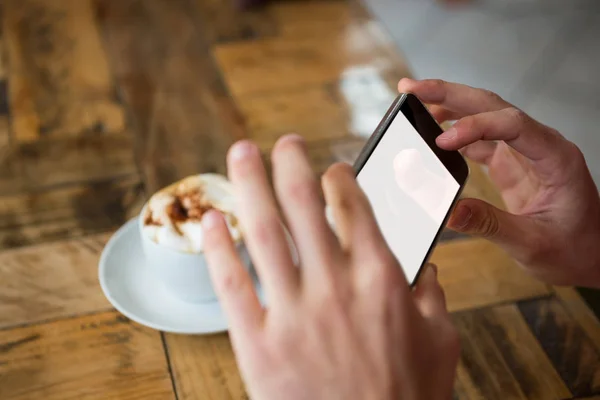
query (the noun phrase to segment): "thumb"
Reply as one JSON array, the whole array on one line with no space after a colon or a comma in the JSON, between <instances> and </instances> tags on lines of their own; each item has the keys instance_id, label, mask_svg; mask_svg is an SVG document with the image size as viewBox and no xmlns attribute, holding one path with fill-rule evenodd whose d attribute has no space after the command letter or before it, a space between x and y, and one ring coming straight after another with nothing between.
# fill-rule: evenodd
<instances>
[{"instance_id":1,"label":"thumb","mask_svg":"<svg viewBox=\"0 0 600 400\"><path fill-rule=\"evenodd\" d=\"M495 243L507 248L515 257L524 252L528 252L531 242L527 239L533 237L536 232L536 227L528 217L514 215L499 209L483 201L476 199L464 199L459 201L448 222L447 227L456 231L486 238Z\"/></svg>"},{"instance_id":2,"label":"thumb","mask_svg":"<svg viewBox=\"0 0 600 400\"><path fill-rule=\"evenodd\" d=\"M433 264L428 264L419 278L413 293L413 297L418 308L422 315L427 318L433 318L445 316L447 312L445 296L443 290L440 285L437 278L437 267Z\"/></svg>"}]
</instances>

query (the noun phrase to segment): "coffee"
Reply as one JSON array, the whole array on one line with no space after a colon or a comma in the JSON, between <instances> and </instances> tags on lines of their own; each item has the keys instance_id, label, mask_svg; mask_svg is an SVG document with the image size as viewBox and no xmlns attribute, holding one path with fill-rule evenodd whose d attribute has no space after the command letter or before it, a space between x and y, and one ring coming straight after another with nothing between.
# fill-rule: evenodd
<instances>
[{"instance_id":1,"label":"coffee","mask_svg":"<svg viewBox=\"0 0 600 400\"><path fill-rule=\"evenodd\" d=\"M143 222L142 233L158 244L180 252L193 253L202 253L204 244L201 220L204 214L212 209L216 209L223 214L233 240L238 243L241 239L241 232L235 211L235 202L232 184L223 176L215 174L202 174L188 177L158 191L149 200L142 216Z\"/></svg>"}]
</instances>

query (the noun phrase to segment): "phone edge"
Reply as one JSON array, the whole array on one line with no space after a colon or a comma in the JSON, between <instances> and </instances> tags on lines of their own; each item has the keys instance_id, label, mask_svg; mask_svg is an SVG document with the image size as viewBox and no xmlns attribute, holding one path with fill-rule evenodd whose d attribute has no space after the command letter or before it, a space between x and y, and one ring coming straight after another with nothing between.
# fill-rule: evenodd
<instances>
[{"instance_id":1,"label":"phone edge","mask_svg":"<svg viewBox=\"0 0 600 400\"><path fill-rule=\"evenodd\" d=\"M400 110L402 105L408 96L405 92L396 97L394 101L384 115L382 119L369 138L354 162L353 167L355 173L355 177L357 177L360 171L372 154L377 145L389 127Z\"/></svg>"},{"instance_id":2,"label":"phone edge","mask_svg":"<svg viewBox=\"0 0 600 400\"><path fill-rule=\"evenodd\" d=\"M402 93L397 96L376 128L365 144L362 150L357 157L353 165L356 178L364 166L398 113L401 112L402 106L411 93ZM440 226L412 282L407 282L411 288L415 286L419 279L426 265L428 264L433 251L439 242L439 238L443 232L450 217L457 204L470 176L470 169L468 163L463 158L467 169L465 180L459 187L459 189ZM443 128L437 122L426 106L417 97L413 95L422 105L430 116L436 123L443 133Z\"/></svg>"}]
</instances>

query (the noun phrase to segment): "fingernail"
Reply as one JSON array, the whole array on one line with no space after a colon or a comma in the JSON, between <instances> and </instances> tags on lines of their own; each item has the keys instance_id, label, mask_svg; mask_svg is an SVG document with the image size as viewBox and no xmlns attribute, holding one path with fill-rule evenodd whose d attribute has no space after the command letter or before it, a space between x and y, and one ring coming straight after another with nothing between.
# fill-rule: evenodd
<instances>
[{"instance_id":1,"label":"fingernail","mask_svg":"<svg viewBox=\"0 0 600 400\"><path fill-rule=\"evenodd\" d=\"M456 228L461 229L466 227L470 220L472 216L472 211L469 207L465 206L459 206L453 214L452 225Z\"/></svg>"},{"instance_id":2,"label":"fingernail","mask_svg":"<svg viewBox=\"0 0 600 400\"><path fill-rule=\"evenodd\" d=\"M289 141L289 142L293 142L300 145L303 148L305 148L305 142L304 138L300 135L295 133L290 133L283 136L278 140L277 144L280 145L284 144Z\"/></svg>"},{"instance_id":3,"label":"fingernail","mask_svg":"<svg viewBox=\"0 0 600 400\"><path fill-rule=\"evenodd\" d=\"M450 128L439 136L438 136L437 140L442 141L449 141L455 139L457 135L457 130L453 127Z\"/></svg>"},{"instance_id":4,"label":"fingernail","mask_svg":"<svg viewBox=\"0 0 600 400\"><path fill-rule=\"evenodd\" d=\"M255 151L255 145L248 141L244 140L236 143L233 145L229 153L229 156L232 161L238 161L246 159L250 155Z\"/></svg>"},{"instance_id":5,"label":"fingernail","mask_svg":"<svg viewBox=\"0 0 600 400\"><path fill-rule=\"evenodd\" d=\"M300 135L296 133L289 133L284 137L288 140L291 140L299 142L304 142L304 138Z\"/></svg>"},{"instance_id":6,"label":"fingernail","mask_svg":"<svg viewBox=\"0 0 600 400\"><path fill-rule=\"evenodd\" d=\"M203 229L208 230L214 229L218 224L221 217L218 211L212 210L210 210L203 215L202 218L201 222Z\"/></svg>"}]
</instances>

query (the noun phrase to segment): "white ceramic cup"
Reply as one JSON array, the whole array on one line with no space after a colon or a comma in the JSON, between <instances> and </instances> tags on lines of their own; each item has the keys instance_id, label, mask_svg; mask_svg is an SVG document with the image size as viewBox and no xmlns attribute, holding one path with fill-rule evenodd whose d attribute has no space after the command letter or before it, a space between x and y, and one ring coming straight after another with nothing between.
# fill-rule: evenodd
<instances>
[{"instance_id":1,"label":"white ceramic cup","mask_svg":"<svg viewBox=\"0 0 600 400\"><path fill-rule=\"evenodd\" d=\"M217 298L210 277L207 260L203 253L191 253L178 251L157 243L153 240L143 231L144 225L144 218L140 217L138 223L146 264L159 281L175 296L185 301L197 303L215 301ZM250 258L243 240L240 239L236 244L238 252L243 263L249 268L251 264ZM145 215L147 204L142 210L140 216Z\"/></svg>"}]
</instances>

